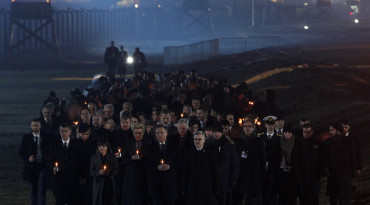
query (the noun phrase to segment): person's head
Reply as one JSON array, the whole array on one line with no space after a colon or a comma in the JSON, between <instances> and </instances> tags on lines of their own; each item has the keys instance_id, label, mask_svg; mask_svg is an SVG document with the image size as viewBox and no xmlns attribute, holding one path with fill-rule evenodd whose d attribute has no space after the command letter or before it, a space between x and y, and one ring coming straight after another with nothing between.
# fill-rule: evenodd
<instances>
[{"instance_id":1,"label":"person's head","mask_svg":"<svg viewBox=\"0 0 370 205\"><path fill-rule=\"evenodd\" d=\"M156 122L149 120L151 121L147 121L146 124L145 122L146 128L147 133L150 133L152 128L154 128L156 126Z\"/></svg>"},{"instance_id":2,"label":"person's head","mask_svg":"<svg viewBox=\"0 0 370 205\"><path fill-rule=\"evenodd\" d=\"M124 46L122 45L120 45L120 49L123 50L124 50Z\"/></svg>"},{"instance_id":3,"label":"person's head","mask_svg":"<svg viewBox=\"0 0 370 205\"><path fill-rule=\"evenodd\" d=\"M95 129L99 129L103 124L103 117L100 115L95 115L92 117L93 121L93 126Z\"/></svg>"},{"instance_id":4,"label":"person's head","mask_svg":"<svg viewBox=\"0 0 370 205\"><path fill-rule=\"evenodd\" d=\"M194 138L193 136L194 142L194 144L197 149L202 149L204 147L205 139L205 135L202 131L198 131L194 133Z\"/></svg>"},{"instance_id":5,"label":"person's head","mask_svg":"<svg viewBox=\"0 0 370 205\"><path fill-rule=\"evenodd\" d=\"M181 137L185 136L187 131L189 127L188 124L187 119L183 118L181 118L177 123L176 125L178 132Z\"/></svg>"},{"instance_id":6,"label":"person's head","mask_svg":"<svg viewBox=\"0 0 370 205\"><path fill-rule=\"evenodd\" d=\"M230 125L228 120L223 120L221 123L223 131L223 134L226 135L228 134L226 133L229 133L231 126L232 125Z\"/></svg>"},{"instance_id":7,"label":"person's head","mask_svg":"<svg viewBox=\"0 0 370 205\"><path fill-rule=\"evenodd\" d=\"M197 98L193 98L191 102L192 103L192 107L194 110L198 110L201 104L200 101L201 100Z\"/></svg>"},{"instance_id":8,"label":"person's head","mask_svg":"<svg viewBox=\"0 0 370 205\"><path fill-rule=\"evenodd\" d=\"M139 117L135 115L131 116L131 126L133 126L138 123L139 123Z\"/></svg>"},{"instance_id":9,"label":"person's head","mask_svg":"<svg viewBox=\"0 0 370 205\"><path fill-rule=\"evenodd\" d=\"M288 124L284 125L283 130L283 137L288 140L291 139L292 135L293 137L293 129L290 123L286 123Z\"/></svg>"},{"instance_id":10,"label":"person's head","mask_svg":"<svg viewBox=\"0 0 370 205\"><path fill-rule=\"evenodd\" d=\"M310 139L313 135L314 132L313 127L310 123L306 123L308 124L304 124L302 127L302 136L306 139Z\"/></svg>"},{"instance_id":11,"label":"person's head","mask_svg":"<svg viewBox=\"0 0 370 205\"><path fill-rule=\"evenodd\" d=\"M275 118L272 116L268 116L263 119L265 123L265 126L267 133L272 133L274 132L275 124Z\"/></svg>"},{"instance_id":12,"label":"person's head","mask_svg":"<svg viewBox=\"0 0 370 205\"><path fill-rule=\"evenodd\" d=\"M114 41L111 41L110 44L111 47L114 47L115 44Z\"/></svg>"},{"instance_id":13,"label":"person's head","mask_svg":"<svg viewBox=\"0 0 370 205\"><path fill-rule=\"evenodd\" d=\"M229 123L230 126L233 126L234 124L234 115L231 113L227 113L226 118L226 119Z\"/></svg>"},{"instance_id":14,"label":"person's head","mask_svg":"<svg viewBox=\"0 0 370 205\"><path fill-rule=\"evenodd\" d=\"M90 110L89 112L88 108L82 108L80 112L80 119L81 119L83 123L87 123L89 124L91 119Z\"/></svg>"},{"instance_id":15,"label":"person's head","mask_svg":"<svg viewBox=\"0 0 370 205\"><path fill-rule=\"evenodd\" d=\"M210 136L212 136L213 131L213 127L209 125L206 125L204 129L204 133L207 138Z\"/></svg>"},{"instance_id":16,"label":"person's head","mask_svg":"<svg viewBox=\"0 0 370 205\"><path fill-rule=\"evenodd\" d=\"M104 139L99 140L98 143L98 150L101 155L106 156L106 155L110 149L110 146L108 140L103 138Z\"/></svg>"},{"instance_id":17,"label":"person's head","mask_svg":"<svg viewBox=\"0 0 370 205\"><path fill-rule=\"evenodd\" d=\"M309 118L305 117L301 118L300 122L300 126L303 127L303 125L311 123L311 120Z\"/></svg>"},{"instance_id":18,"label":"person's head","mask_svg":"<svg viewBox=\"0 0 370 205\"><path fill-rule=\"evenodd\" d=\"M214 124L213 130L213 134L212 132L213 138L217 140L221 138L223 134L223 129L222 124L218 123L215 125Z\"/></svg>"},{"instance_id":19,"label":"person's head","mask_svg":"<svg viewBox=\"0 0 370 205\"><path fill-rule=\"evenodd\" d=\"M53 111L51 106L48 104L47 104L43 106L42 109L42 114L45 119L51 119L52 114L52 110Z\"/></svg>"},{"instance_id":20,"label":"person's head","mask_svg":"<svg viewBox=\"0 0 370 205\"><path fill-rule=\"evenodd\" d=\"M158 126L155 130L155 132L156 138L158 142L163 143L167 140L167 135L168 135L167 131L164 126Z\"/></svg>"},{"instance_id":21,"label":"person's head","mask_svg":"<svg viewBox=\"0 0 370 205\"><path fill-rule=\"evenodd\" d=\"M137 118L138 116L138 121L143 124L145 125L146 121L146 114L143 112L140 112L136 113Z\"/></svg>"},{"instance_id":22,"label":"person's head","mask_svg":"<svg viewBox=\"0 0 370 205\"><path fill-rule=\"evenodd\" d=\"M350 124L349 120L345 119L347 120L343 120L341 123L343 128L343 134L346 135L349 133L350 129Z\"/></svg>"},{"instance_id":23,"label":"person's head","mask_svg":"<svg viewBox=\"0 0 370 205\"><path fill-rule=\"evenodd\" d=\"M169 110L162 110L160 114L160 120L162 124L162 125L166 126L170 124L171 120L171 116Z\"/></svg>"},{"instance_id":24,"label":"person's head","mask_svg":"<svg viewBox=\"0 0 370 205\"><path fill-rule=\"evenodd\" d=\"M180 103L184 104L186 100L187 96L185 92L180 91L178 95L178 99Z\"/></svg>"},{"instance_id":25,"label":"person's head","mask_svg":"<svg viewBox=\"0 0 370 205\"><path fill-rule=\"evenodd\" d=\"M104 120L103 124L104 128L112 132L113 132L115 127L115 123L113 119L114 118L108 117L110 118L104 118Z\"/></svg>"},{"instance_id":26,"label":"person's head","mask_svg":"<svg viewBox=\"0 0 370 205\"><path fill-rule=\"evenodd\" d=\"M32 133L36 135L40 134L41 126L40 120L37 118L33 118L35 119L32 119L31 123L31 127Z\"/></svg>"},{"instance_id":27,"label":"person's head","mask_svg":"<svg viewBox=\"0 0 370 205\"><path fill-rule=\"evenodd\" d=\"M70 127L71 126L66 123L64 123L60 125L59 130L60 135L63 140L65 141L69 140L70 136L72 132Z\"/></svg>"},{"instance_id":28,"label":"person's head","mask_svg":"<svg viewBox=\"0 0 370 205\"><path fill-rule=\"evenodd\" d=\"M95 103L91 102L89 102L88 105L88 110L89 110L91 115L95 115L97 110L97 107Z\"/></svg>"},{"instance_id":29,"label":"person's head","mask_svg":"<svg viewBox=\"0 0 370 205\"><path fill-rule=\"evenodd\" d=\"M120 122L120 128L125 131L129 130L131 125L131 117L129 116L124 116L126 115L122 116L121 115Z\"/></svg>"},{"instance_id":30,"label":"person's head","mask_svg":"<svg viewBox=\"0 0 370 205\"><path fill-rule=\"evenodd\" d=\"M104 107L104 111L106 119L108 117L112 117L114 113L114 108L113 104L106 104Z\"/></svg>"},{"instance_id":31,"label":"person's head","mask_svg":"<svg viewBox=\"0 0 370 205\"><path fill-rule=\"evenodd\" d=\"M243 129L244 135L248 136L248 137L252 136L253 133L255 129L255 125L254 121L253 121L249 119L248 119L244 121L243 125Z\"/></svg>"},{"instance_id":32,"label":"person's head","mask_svg":"<svg viewBox=\"0 0 370 205\"><path fill-rule=\"evenodd\" d=\"M284 126L284 120L280 115L275 122L275 128L278 130L282 129Z\"/></svg>"},{"instance_id":33,"label":"person's head","mask_svg":"<svg viewBox=\"0 0 370 205\"><path fill-rule=\"evenodd\" d=\"M140 123L138 123L134 125L132 131L133 129L133 134L136 141L141 141L143 138L145 132L145 128L144 124Z\"/></svg>"},{"instance_id":34,"label":"person's head","mask_svg":"<svg viewBox=\"0 0 370 205\"><path fill-rule=\"evenodd\" d=\"M190 105L189 104L185 104L183 107L182 112L184 114L184 118L186 116L190 116L190 114L192 111L192 109Z\"/></svg>"},{"instance_id":35,"label":"person's head","mask_svg":"<svg viewBox=\"0 0 370 205\"><path fill-rule=\"evenodd\" d=\"M127 101L128 102L123 103L122 107L122 111L120 112L125 112L131 114L133 109L133 106L131 102Z\"/></svg>"},{"instance_id":36,"label":"person's head","mask_svg":"<svg viewBox=\"0 0 370 205\"><path fill-rule=\"evenodd\" d=\"M342 123L335 122L333 123L331 123L329 127L329 130L330 136L338 136L342 134L343 132L343 128L341 124Z\"/></svg>"},{"instance_id":37,"label":"person's head","mask_svg":"<svg viewBox=\"0 0 370 205\"><path fill-rule=\"evenodd\" d=\"M188 128L191 133L194 133L199 130L199 122L198 120L194 118L190 118L188 124Z\"/></svg>"},{"instance_id":38,"label":"person's head","mask_svg":"<svg viewBox=\"0 0 370 205\"><path fill-rule=\"evenodd\" d=\"M81 138L83 141L87 141L89 139L91 131L90 133L90 126L86 123L80 123L78 127L78 132L81 137Z\"/></svg>"},{"instance_id":39,"label":"person's head","mask_svg":"<svg viewBox=\"0 0 370 205\"><path fill-rule=\"evenodd\" d=\"M160 120L159 110L157 109L153 109L152 112L152 116L151 114L152 121L159 122Z\"/></svg>"},{"instance_id":40,"label":"person's head","mask_svg":"<svg viewBox=\"0 0 370 205\"><path fill-rule=\"evenodd\" d=\"M197 116L200 121L205 121L207 118L207 112L203 106L200 106L198 110L197 111Z\"/></svg>"}]
</instances>

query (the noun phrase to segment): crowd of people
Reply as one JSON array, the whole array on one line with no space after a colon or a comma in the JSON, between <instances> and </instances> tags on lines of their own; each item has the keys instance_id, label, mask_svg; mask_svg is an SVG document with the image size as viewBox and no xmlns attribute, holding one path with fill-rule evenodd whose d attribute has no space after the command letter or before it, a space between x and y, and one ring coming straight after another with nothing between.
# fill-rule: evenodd
<instances>
[{"instance_id":1,"label":"crowd of people","mask_svg":"<svg viewBox=\"0 0 370 205\"><path fill-rule=\"evenodd\" d=\"M234 88L226 80L200 79L194 69L187 77L182 69L176 72L158 75L148 72L136 72L131 79L106 80L101 76L101 86L85 95L78 89L72 89L71 100L59 99L55 92L51 91L48 97L42 104L40 117L32 119L30 133L24 135L19 153L24 162L23 180L31 183L31 204L45 204L46 190L52 189L56 204L131 205L232 205L252 204L260 205L293 204L314 205L319 204L320 183L321 177L328 177L327 192L330 196L330 204L349 204L351 193L351 180L362 171L360 148L356 138L350 131L350 123L346 120L331 123L329 128L331 137L323 141L317 138L315 130L309 118L302 117L299 127L294 127L284 119L283 112L275 105L275 96L273 90L266 90L266 101L256 98L246 83L241 83Z\"/></svg>"}]
</instances>

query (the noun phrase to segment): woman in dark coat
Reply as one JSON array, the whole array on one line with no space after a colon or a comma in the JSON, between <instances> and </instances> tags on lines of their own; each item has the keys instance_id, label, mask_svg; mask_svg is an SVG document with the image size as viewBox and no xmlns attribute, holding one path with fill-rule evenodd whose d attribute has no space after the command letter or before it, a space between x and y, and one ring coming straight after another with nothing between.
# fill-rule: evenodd
<instances>
[{"instance_id":1,"label":"woman in dark coat","mask_svg":"<svg viewBox=\"0 0 370 205\"><path fill-rule=\"evenodd\" d=\"M93 205L116 205L115 194L114 178L118 173L118 164L115 156L112 152L109 144L106 139L102 139L102 140L98 142L98 152L91 158L90 169L90 173L93 178L94 176L93 183Z\"/></svg>"},{"instance_id":2,"label":"woman in dark coat","mask_svg":"<svg viewBox=\"0 0 370 205\"><path fill-rule=\"evenodd\" d=\"M145 126L140 123L133 126L133 132L134 138L130 138L123 151L123 158L122 160L126 167L126 170L123 187L122 202L123 205L144 205L148 204L147 179L146 181L145 163L146 157L144 154L146 149L148 145L148 138L144 136L145 130Z\"/></svg>"}]
</instances>

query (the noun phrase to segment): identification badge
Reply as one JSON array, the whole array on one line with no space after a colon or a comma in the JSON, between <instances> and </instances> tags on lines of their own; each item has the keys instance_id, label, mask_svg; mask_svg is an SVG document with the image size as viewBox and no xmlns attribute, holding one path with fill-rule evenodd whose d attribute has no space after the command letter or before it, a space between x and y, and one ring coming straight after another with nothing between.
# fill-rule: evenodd
<instances>
[{"instance_id":1,"label":"identification badge","mask_svg":"<svg viewBox=\"0 0 370 205\"><path fill-rule=\"evenodd\" d=\"M247 152L243 151L242 150L241 157L246 159L247 157Z\"/></svg>"}]
</instances>

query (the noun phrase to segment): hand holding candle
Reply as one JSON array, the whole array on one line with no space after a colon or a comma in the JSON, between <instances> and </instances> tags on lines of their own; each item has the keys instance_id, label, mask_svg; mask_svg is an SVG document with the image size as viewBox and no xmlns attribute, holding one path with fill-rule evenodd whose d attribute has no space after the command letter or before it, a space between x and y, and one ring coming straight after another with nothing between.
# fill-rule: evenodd
<instances>
[{"instance_id":1,"label":"hand holding candle","mask_svg":"<svg viewBox=\"0 0 370 205\"><path fill-rule=\"evenodd\" d=\"M164 160L165 159L161 159L160 161L160 165L158 165L158 170L161 171L166 171L170 169L170 165L166 164Z\"/></svg>"},{"instance_id":2,"label":"hand holding candle","mask_svg":"<svg viewBox=\"0 0 370 205\"><path fill-rule=\"evenodd\" d=\"M122 156L122 150L119 146L118 148L118 152L116 154L116 158L121 158Z\"/></svg>"},{"instance_id":3,"label":"hand holding candle","mask_svg":"<svg viewBox=\"0 0 370 205\"><path fill-rule=\"evenodd\" d=\"M57 174L55 173L59 172L59 166L58 162L55 162L53 169L54 174Z\"/></svg>"}]
</instances>

